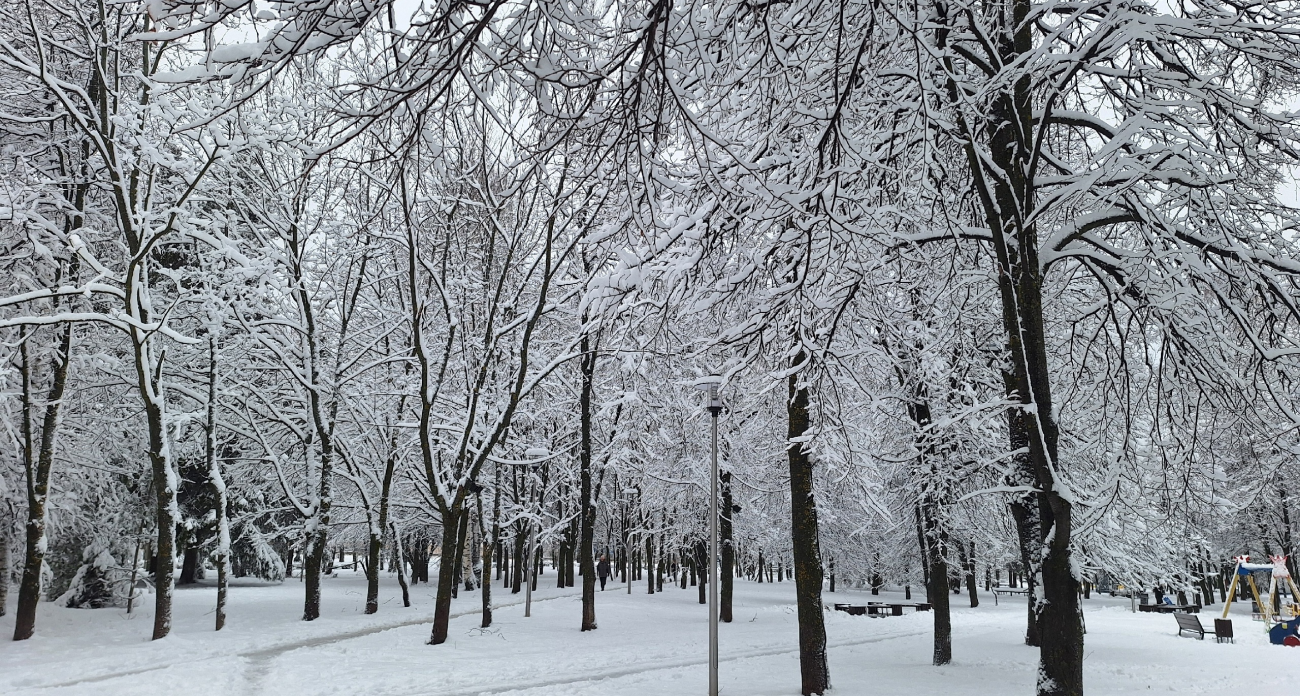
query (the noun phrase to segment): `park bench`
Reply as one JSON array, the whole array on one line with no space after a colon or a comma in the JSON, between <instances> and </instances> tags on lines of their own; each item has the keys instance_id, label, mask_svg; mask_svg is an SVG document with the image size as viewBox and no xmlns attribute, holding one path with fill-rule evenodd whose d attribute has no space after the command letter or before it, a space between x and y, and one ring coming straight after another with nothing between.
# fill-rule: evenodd
<instances>
[{"instance_id":1,"label":"park bench","mask_svg":"<svg viewBox=\"0 0 1300 696\"><path fill-rule=\"evenodd\" d=\"M1178 628L1178 635L1181 636L1183 632L1195 633L1202 641L1207 632L1196 615L1188 613L1174 613ZM1231 620L1221 619L1215 619L1213 634L1218 642L1225 640L1233 641L1233 634Z\"/></svg>"},{"instance_id":2,"label":"park bench","mask_svg":"<svg viewBox=\"0 0 1300 696\"><path fill-rule=\"evenodd\" d=\"M916 611L929 611L932 605L928 603L912 603L908 602L896 603L869 603L868 610L870 614L883 616L885 610L888 610L888 615L895 616L902 616L904 608L912 608Z\"/></svg>"},{"instance_id":3,"label":"park bench","mask_svg":"<svg viewBox=\"0 0 1300 696\"><path fill-rule=\"evenodd\" d=\"M1016 588L995 588L991 590L995 599L995 606L998 606L998 597L1002 595L1028 595L1028 589Z\"/></svg>"},{"instance_id":4,"label":"park bench","mask_svg":"<svg viewBox=\"0 0 1300 696\"><path fill-rule=\"evenodd\" d=\"M1206 632L1201 624L1198 617L1191 614L1185 614L1177 613L1174 614L1178 627L1178 635L1181 636L1183 632L1195 633L1202 641Z\"/></svg>"},{"instance_id":5,"label":"park bench","mask_svg":"<svg viewBox=\"0 0 1300 696\"><path fill-rule=\"evenodd\" d=\"M868 606L845 604L838 603L833 606L838 611L842 611L850 615L860 616L868 613Z\"/></svg>"}]
</instances>

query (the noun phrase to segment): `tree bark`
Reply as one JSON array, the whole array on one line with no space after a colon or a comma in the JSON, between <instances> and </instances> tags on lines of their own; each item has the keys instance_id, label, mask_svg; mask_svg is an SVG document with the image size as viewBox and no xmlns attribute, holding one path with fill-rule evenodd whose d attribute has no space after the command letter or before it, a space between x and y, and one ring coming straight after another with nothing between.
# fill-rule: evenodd
<instances>
[{"instance_id":1,"label":"tree bark","mask_svg":"<svg viewBox=\"0 0 1300 696\"><path fill-rule=\"evenodd\" d=\"M182 554L182 566L181 573L177 582L178 585L190 585L197 583L197 573L199 561L199 549L191 545L187 545Z\"/></svg>"},{"instance_id":2,"label":"tree bark","mask_svg":"<svg viewBox=\"0 0 1300 696\"><path fill-rule=\"evenodd\" d=\"M721 557L720 580L720 605L719 620L730 624L733 620L733 597L735 554L733 535L733 511L734 504L731 487L732 474L729 470L720 473L719 477L721 492L721 517L719 521L719 532L721 547L720 553Z\"/></svg>"},{"instance_id":3,"label":"tree bark","mask_svg":"<svg viewBox=\"0 0 1300 696\"><path fill-rule=\"evenodd\" d=\"M695 552L695 563L698 579L698 602L701 606L707 604L707 585L712 564L706 561L708 554L708 546L707 542L701 541L696 543Z\"/></svg>"},{"instance_id":4,"label":"tree bark","mask_svg":"<svg viewBox=\"0 0 1300 696\"><path fill-rule=\"evenodd\" d=\"M208 387L205 429L205 457L214 494L214 502L217 526L217 545L213 557L217 571L217 601L215 613L215 631L221 631L226 622L226 607L231 560L231 541L227 507L227 488L217 455L217 402L218 368L215 327L209 327L208 345L209 351L209 364Z\"/></svg>"},{"instance_id":5,"label":"tree bark","mask_svg":"<svg viewBox=\"0 0 1300 696\"><path fill-rule=\"evenodd\" d=\"M24 440L24 460L27 482L28 514L27 519L26 552L15 620L14 640L26 640L34 634L37 605L41 592L41 573L46 547L46 507L57 431L60 420L61 400L65 389L70 360L72 324L64 324L57 353L51 358L52 383L47 397L41 431L39 453L33 458L33 441L31 429L32 389L32 364L28 346L29 334L23 330L20 347L22 390L22 436ZM2 581L8 585L7 575Z\"/></svg>"},{"instance_id":6,"label":"tree bark","mask_svg":"<svg viewBox=\"0 0 1300 696\"><path fill-rule=\"evenodd\" d=\"M928 557L930 584L927 588L928 601L931 603L934 623L933 656L933 664L937 666L951 663L952 659L950 602L948 572L945 554L947 536L937 517L936 505L932 499L925 499L921 505L922 515L926 529L927 553Z\"/></svg>"},{"instance_id":7,"label":"tree bark","mask_svg":"<svg viewBox=\"0 0 1300 696\"><path fill-rule=\"evenodd\" d=\"M383 540L389 525L391 489L397 458L396 431L389 439L389 452L386 458L384 474L381 481L378 516L376 523L370 527L368 549L366 614L373 614L378 611L379 579L379 566L383 551ZM403 414L406 398L404 394L399 400L397 410L397 417L400 421ZM400 547L394 535L393 543Z\"/></svg>"},{"instance_id":8,"label":"tree bark","mask_svg":"<svg viewBox=\"0 0 1300 696\"><path fill-rule=\"evenodd\" d=\"M1027 590L1027 611L1025 641L1026 645L1037 647L1041 645L1037 608L1039 593L1034 562L1041 556L1041 538L1039 514L1036 497L1031 493L1015 493L1008 505L1016 528L1021 563ZM1029 460L1029 426L1026 422L1026 417L1021 411L1013 410L1008 412L1009 446L1012 452L1021 452L1013 457L1013 466L1007 484L1013 487L1033 487L1035 480L1034 470ZM1015 398L1014 374L1004 372L1004 380L1009 398ZM1008 570L1008 586L1015 586L1012 573Z\"/></svg>"},{"instance_id":9,"label":"tree bark","mask_svg":"<svg viewBox=\"0 0 1300 696\"><path fill-rule=\"evenodd\" d=\"M1038 696L1083 696L1083 628L1071 558L1073 535L1072 503L1064 482L1058 478L1058 432L1051 394L1042 303L1042 266L1038 256L1039 240L1035 224L1037 141L1031 141L1035 116L1031 79L1026 70L989 99L987 124L974 131L960 118L958 142L964 149L996 259L1004 329L1007 336L1014 392L1027 436L1028 458L1035 485L1042 547L1037 568L1041 577L1043 598L1039 603L1040 666L1037 682ZM1033 35L1036 26L1030 19L1033 0L1011 0L1002 17L1003 25L994 31L997 52L1004 65L1016 64L1035 49ZM946 7L936 3L936 42L946 52L949 32ZM946 86L950 101L958 105L960 88L950 76ZM987 137L986 156L976 146L979 137Z\"/></svg>"},{"instance_id":10,"label":"tree bark","mask_svg":"<svg viewBox=\"0 0 1300 696\"><path fill-rule=\"evenodd\" d=\"M389 522L393 542L395 555L395 564L397 568L398 580L402 591L403 603L403 607L410 607L409 588L405 572L405 560L403 557L403 545L395 523Z\"/></svg>"},{"instance_id":11,"label":"tree bark","mask_svg":"<svg viewBox=\"0 0 1300 696\"><path fill-rule=\"evenodd\" d=\"M594 376L596 357L588 336L585 332L581 339L580 347L582 354L580 365L581 379L580 412L580 523L579 560L582 570L582 604L581 631L597 630L595 610L596 577L594 568L593 545L596 512L592 497L592 399L594 388Z\"/></svg>"},{"instance_id":12,"label":"tree bark","mask_svg":"<svg viewBox=\"0 0 1300 696\"><path fill-rule=\"evenodd\" d=\"M9 546L11 542L9 531L10 527L9 519L5 519L0 524L0 548L0 617L7 615L7 601L11 576L10 565L10 555Z\"/></svg>"},{"instance_id":13,"label":"tree bark","mask_svg":"<svg viewBox=\"0 0 1300 696\"><path fill-rule=\"evenodd\" d=\"M513 571L511 589L512 594L517 594L523 589L524 573L527 564L524 558L525 551L524 546L527 533L523 528L525 523L521 522L516 525L513 554Z\"/></svg>"},{"instance_id":14,"label":"tree bark","mask_svg":"<svg viewBox=\"0 0 1300 696\"><path fill-rule=\"evenodd\" d=\"M467 549L467 540L470 523L470 510L467 505L462 511L458 519L457 525L456 546L454 550L454 555L448 558L444 552L442 557L444 562L451 560L454 566L452 589L452 598L456 598L460 580L464 577L467 591L473 588L468 585L471 581L465 572L465 553Z\"/></svg>"},{"instance_id":15,"label":"tree bark","mask_svg":"<svg viewBox=\"0 0 1300 696\"><path fill-rule=\"evenodd\" d=\"M977 572L975 553L975 544L972 540L969 545L969 553L966 560L966 574L965 578L971 607L976 609L979 605L977 581Z\"/></svg>"},{"instance_id":16,"label":"tree bark","mask_svg":"<svg viewBox=\"0 0 1300 696\"><path fill-rule=\"evenodd\" d=\"M802 695L824 694L830 686L824 618L821 600L822 578L816 503L814 498L813 463L801 440L810 428L808 387L799 384L797 374L791 374L788 379L789 388L788 415L788 452L791 498L791 537L793 548L797 604ZM802 364L808 356L801 350L792 362L795 367Z\"/></svg>"},{"instance_id":17,"label":"tree bark","mask_svg":"<svg viewBox=\"0 0 1300 696\"><path fill-rule=\"evenodd\" d=\"M648 572L646 573L648 594L655 594L655 576L652 570L654 566L654 558L653 535L647 532L645 544L646 562Z\"/></svg>"},{"instance_id":18,"label":"tree bark","mask_svg":"<svg viewBox=\"0 0 1300 696\"><path fill-rule=\"evenodd\" d=\"M447 639L450 616L451 595L455 580L455 575L458 555L457 551L458 523L462 515L462 501L457 499L451 509L442 511L442 539L440 551L440 563L435 604L435 614L431 637L429 644L436 645L444 643Z\"/></svg>"},{"instance_id":19,"label":"tree bark","mask_svg":"<svg viewBox=\"0 0 1300 696\"><path fill-rule=\"evenodd\" d=\"M175 529L179 515L176 496L179 479L172 464L165 428L165 417L157 384L145 371L145 365L154 363L137 358L137 373L144 402L149 435L149 456L153 473L153 486L156 498L157 545L155 549L155 613L152 639L157 640L166 637L170 632L174 580L173 571L175 560ZM146 354L143 346L137 346L137 353Z\"/></svg>"}]
</instances>

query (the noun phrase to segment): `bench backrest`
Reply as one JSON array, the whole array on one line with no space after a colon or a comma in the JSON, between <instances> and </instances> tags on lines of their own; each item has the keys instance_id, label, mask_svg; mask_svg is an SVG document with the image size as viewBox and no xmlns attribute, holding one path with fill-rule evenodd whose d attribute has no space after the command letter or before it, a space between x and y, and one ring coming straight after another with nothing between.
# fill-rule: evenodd
<instances>
[{"instance_id":1,"label":"bench backrest","mask_svg":"<svg viewBox=\"0 0 1300 696\"><path fill-rule=\"evenodd\" d=\"M1205 632L1198 617L1192 614L1176 613L1174 615L1180 628L1195 630L1201 632Z\"/></svg>"}]
</instances>

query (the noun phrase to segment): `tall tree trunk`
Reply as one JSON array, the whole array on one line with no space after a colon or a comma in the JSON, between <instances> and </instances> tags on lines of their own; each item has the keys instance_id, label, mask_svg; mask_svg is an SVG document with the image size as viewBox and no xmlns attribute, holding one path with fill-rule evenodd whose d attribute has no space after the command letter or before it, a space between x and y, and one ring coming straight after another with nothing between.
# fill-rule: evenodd
<instances>
[{"instance_id":1,"label":"tall tree trunk","mask_svg":"<svg viewBox=\"0 0 1300 696\"><path fill-rule=\"evenodd\" d=\"M226 618L226 606L231 560L231 540L227 509L227 488L217 455L217 401L218 367L215 328L210 326L208 338L209 360L208 389L207 399L205 457L214 494L217 528L217 547L213 555L217 573L217 601L215 615L215 630L219 631L224 627Z\"/></svg>"},{"instance_id":2,"label":"tall tree trunk","mask_svg":"<svg viewBox=\"0 0 1300 696\"><path fill-rule=\"evenodd\" d=\"M595 599L596 583L593 554L593 543L596 512L592 496L592 402L596 356L587 334L583 333L580 346L582 353L580 364L581 377L580 408L580 539L578 551L582 570L582 604L581 631L596 630Z\"/></svg>"},{"instance_id":3,"label":"tall tree trunk","mask_svg":"<svg viewBox=\"0 0 1300 696\"><path fill-rule=\"evenodd\" d=\"M996 258L1002 313L1013 377L1012 382L1027 436L1029 462L1037 495L1042 549L1037 561L1043 589L1038 618L1040 653L1037 687L1038 696L1083 696L1083 629L1071 554L1074 520L1070 493L1058 475L1058 432L1051 394L1042 303L1042 266L1038 257L1039 241L1035 224L1037 141L1033 141L1035 109L1030 75L1026 70L989 99L987 124L978 128L978 135L963 119L959 119L958 143L963 146ZM1003 65L1014 65L1036 49L1033 34L1037 26L1031 19L1033 0L1011 0L992 36ZM940 51L947 51L949 32L946 6L936 3L935 36ZM960 108L956 79L950 77L945 88L950 100ZM978 150L978 139L987 137L985 153Z\"/></svg>"},{"instance_id":4,"label":"tall tree trunk","mask_svg":"<svg viewBox=\"0 0 1300 696\"><path fill-rule=\"evenodd\" d=\"M521 522L516 524L516 532L514 541L513 566L512 584L511 587L512 594L517 594L523 589L524 573L527 564L524 558L525 551L524 546L527 533L523 528L525 523Z\"/></svg>"},{"instance_id":5,"label":"tall tree trunk","mask_svg":"<svg viewBox=\"0 0 1300 696\"><path fill-rule=\"evenodd\" d=\"M171 628L172 600L174 589L175 537L179 511L176 498L179 479L173 465L169 449L161 391L158 383L145 370L146 365L153 364L152 360L137 358L137 373L144 402L149 436L149 456L153 473L153 487L156 497L157 545L155 549L155 613L152 639L156 640L168 636ZM137 352L144 356L149 355L143 346L137 346Z\"/></svg>"},{"instance_id":6,"label":"tall tree trunk","mask_svg":"<svg viewBox=\"0 0 1300 696\"><path fill-rule=\"evenodd\" d=\"M920 506L919 502L914 511L915 523L920 554L920 565L922 569L923 577L923 585L929 593L930 583L930 566L928 546L925 535L925 529L921 515Z\"/></svg>"},{"instance_id":7,"label":"tall tree trunk","mask_svg":"<svg viewBox=\"0 0 1300 696\"><path fill-rule=\"evenodd\" d=\"M457 541L463 504L459 492L451 509L442 510L442 538L440 552L440 565L438 573L438 583L435 602L435 614L431 637L429 644L436 645L443 643L447 640L450 616L450 609L458 556Z\"/></svg>"},{"instance_id":8,"label":"tall tree trunk","mask_svg":"<svg viewBox=\"0 0 1300 696\"><path fill-rule=\"evenodd\" d=\"M970 606L976 609L979 605L977 582L977 571L975 553L975 544L972 540L969 545L969 553L966 560L966 583L970 601Z\"/></svg>"},{"instance_id":9,"label":"tall tree trunk","mask_svg":"<svg viewBox=\"0 0 1300 696\"><path fill-rule=\"evenodd\" d=\"M303 621L312 621L320 616L321 586L321 576L324 569L327 539L327 531L321 526L318 512L306 521L303 572L305 591Z\"/></svg>"},{"instance_id":10,"label":"tall tree trunk","mask_svg":"<svg viewBox=\"0 0 1300 696\"><path fill-rule=\"evenodd\" d=\"M1025 645L1037 647L1041 644L1037 610L1039 592L1035 564L1041 556L1041 538L1039 512L1035 495L1031 493L1013 493L1009 507L1016 529L1021 564L1024 574L1027 595ZM1009 447L1014 453L1011 472L1008 476L1007 485L1014 487L1033 487L1035 480L1034 470L1029 460L1029 425L1023 411L1011 410L1008 414ZM1009 398L1015 398L1016 391L1014 374L1004 372L1004 380ZM1012 574L1008 571L1008 585L1013 586Z\"/></svg>"},{"instance_id":11,"label":"tall tree trunk","mask_svg":"<svg viewBox=\"0 0 1300 696\"><path fill-rule=\"evenodd\" d=\"M467 590L472 590L469 574L465 572L465 557L467 549L467 540L469 528L471 523L469 506L466 506L459 517L456 541L455 555L451 557L454 561L454 571L452 589L452 597L456 598L460 580L464 577ZM447 558L444 554L443 558L445 562Z\"/></svg>"},{"instance_id":12,"label":"tall tree trunk","mask_svg":"<svg viewBox=\"0 0 1300 696\"><path fill-rule=\"evenodd\" d=\"M41 574L46 548L46 507L57 432L60 421L61 400L65 389L70 360L72 324L64 324L56 354L51 357L51 385L47 397L40 438L39 453L33 458L34 443L31 428L33 362L30 357L28 343L30 336L24 328L20 341L22 396L22 428L28 507L26 531L26 552L15 620L14 640L26 640L34 634L37 605L41 594ZM2 581L8 585L7 575Z\"/></svg>"},{"instance_id":13,"label":"tall tree trunk","mask_svg":"<svg viewBox=\"0 0 1300 696\"><path fill-rule=\"evenodd\" d=\"M1025 583L1027 590L1027 612L1025 641L1026 645L1037 647L1041 644L1038 616L1036 608L1039 593L1036 574L1033 569L1035 560L1039 555L1040 535L1037 502L1031 494L1016 495L1009 505L1016 528ZM1008 581L1012 582L1010 571Z\"/></svg>"},{"instance_id":14,"label":"tall tree trunk","mask_svg":"<svg viewBox=\"0 0 1300 696\"><path fill-rule=\"evenodd\" d=\"M944 665L952 662L950 603L948 569L945 555L947 540L946 532L938 518L937 505L931 494L927 493L921 504L921 512L926 533L926 544L930 583L927 589L928 600L931 604L934 624L933 649L933 665Z\"/></svg>"},{"instance_id":15,"label":"tall tree trunk","mask_svg":"<svg viewBox=\"0 0 1300 696\"><path fill-rule=\"evenodd\" d=\"M379 566L383 551L383 542L389 523L391 490L397 458L396 431L389 439L389 452L386 458L384 474L381 481L378 516L376 523L370 527L369 534L367 573L367 594L365 614L373 614L378 611L379 581ZM397 417L399 421L403 415L406 398L404 394L399 400L397 408ZM394 536L394 544L400 546Z\"/></svg>"},{"instance_id":16,"label":"tall tree trunk","mask_svg":"<svg viewBox=\"0 0 1300 696\"><path fill-rule=\"evenodd\" d=\"M733 537L733 511L734 504L731 487L732 476L730 470L719 473L722 513L719 522L719 533L721 545L720 594L720 608L719 617L721 622L730 623L733 619L733 595L735 552Z\"/></svg>"},{"instance_id":17,"label":"tall tree trunk","mask_svg":"<svg viewBox=\"0 0 1300 696\"><path fill-rule=\"evenodd\" d=\"M0 530L0 617L7 615L7 601L11 576L10 557L10 521L6 519L0 522L3 526Z\"/></svg>"},{"instance_id":18,"label":"tall tree trunk","mask_svg":"<svg viewBox=\"0 0 1300 696\"><path fill-rule=\"evenodd\" d=\"M492 557L494 550L491 540L485 536L482 545L482 580L480 584L482 613L481 620L481 628L487 628L491 626L493 618L491 598L491 588L490 573L492 565Z\"/></svg>"},{"instance_id":19,"label":"tall tree trunk","mask_svg":"<svg viewBox=\"0 0 1300 696\"><path fill-rule=\"evenodd\" d=\"M654 557L653 534L646 533L646 564L648 569L654 568ZM648 594L655 594L655 576L652 570L648 570L647 574L647 580Z\"/></svg>"},{"instance_id":20,"label":"tall tree trunk","mask_svg":"<svg viewBox=\"0 0 1300 696\"><path fill-rule=\"evenodd\" d=\"M409 589L405 572L405 560L403 557L403 545L395 523L390 522L391 537L393 541L395 557L395 564L397 568L398 580L402 591L403 603L403 607L410 607Z\"/></svg>"},{"instance_id":21,"label":"tall tree trunk","mask_svg":"<svg viewBox=\"0 0 1300 696\"><path fill-rule=\"evenodd\" d=\"M941 455L932 444L927 444L923 435L932 424L932 415L923 386L919 385L914 390L915 401L908 406L909 413L915 425L915 445L921 453L918 461L917 474L923 475L916 515L925 571L928 600L931 605L934 625L932 661L935 666L950 664L952 659L949 571L946 559L948 540L947 531L940 517L939 499L943 478L938 468Z\"/></svg>"},{"instance_id":22,"label":"tall tree trunk","mask_svg":"<svg viewBox=\"0 0 1300 696\"><path fill-rule=\"evenodd\" d=\"M502 553L501 544L500 511L501 468L497 465L494 469L494 479L492 525L491 538L485 539L484 556L484 566L482 588L483 595L482 600L483 613L481 627L485 628L490 627L493 620L491 598L491 561L492 555ZM499 567L496 572L501 573Z\"/></svg>"},{"instance_id":23,"label":"tall tree trunk","mask_svg":"<svg viewBox=\"0 0 1300 696\"><path fill-rule=\"evenodd\" d=\"M789 388L788 415L788 452L791 498L791 537L793 548L797 604L802 695L824 694L830 685L824 618L821 599L822 571L819 547L817 511L814 494L813 463L801 440L810 428L808 387L799 384L797 373L788 377ZM794 366L801 365L808 358L802 349L792 362Z\"/></svg>"},{"instance_id":24,"label":"tall tree trunk","mask_svg":"<svg viewBox=\"0 0 1300 696\"><path fill-rule=\"evenodd\" d=\"M182 554L182 567L180 575L177 581L177 585L189 585L197 583L197 574L199 566L199 548L191 544L187 534L182 540L181 546L185 548Z\"/></svg>"},{"instance_id":25,"label":"tall tree trunk","mask_svg":"<svg viewBox=\"0 0 1300 696\"><path fill-rule=\"evenodd\" d=\"M40 427L40 452L32 458L31 416L32 396L31 373L33 369L29 346L30 334L23 330L18 352L22 357L22 422L23 456L27 478L27 552L22 571L22 582L18 586L18 611L14 617L13 640L27 640L36 629L36 602L40 602L40 570L45 560L45 507L49 494L49 475L55 462L55 438L59 430L60 412L65 387L68 382L68 368L72 361L73 324L64 324L57 353L51 357L51 382L45 403L45 414ZM9 578L5 575L4 584L9 585Z\"/></svg>"},{"instance_id":26,"label":"tall tree trunk","mask_svg":"<svg viewBox=\"0 0 1300 696\"><path fill-rule=\"evenodd\" d=\"M701 541L696 543L695 552L695 563L698 579L698 603L702 605L707 604L707 584L710 580L709 576L712 569L711 564L706 561L708 554L708 543Z\"/></svg>"}]
</instances>

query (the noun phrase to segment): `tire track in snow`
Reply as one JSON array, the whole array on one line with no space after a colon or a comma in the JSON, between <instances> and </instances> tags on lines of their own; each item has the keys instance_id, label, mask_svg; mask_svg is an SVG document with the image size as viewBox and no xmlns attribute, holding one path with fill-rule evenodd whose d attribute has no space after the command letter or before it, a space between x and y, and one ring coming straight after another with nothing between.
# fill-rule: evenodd
<instances>
[{"instance_id":1,"label":"tire track in snow","mask_svg":"<svg viewBox=\"0 0 1300 696\"><path fill-rule=\"evenodd\" d=\"M708 657L659 661L648 665L609 670L592 676L573 679L556 679L524 684L481 687L461 691L435 692L438 696L495 696L550 687L571 685L612 679L644 673L687 667L708 665ZM931 634L931 630L921 630L827 644L829 649L833 649L877 643L895 639ZM784 648L755 650L719 658L720 663L799 652L797 648ZM427 689L418 691L407 692L402 696L414 696L428 694Z\"/></svg>"},{"instance_id":2,"label":"tire track in snow","mask_svg":"<svg viewBox=\"0 0 1300 696\"><path fill-rule=\"evenodd\" d=\"M261 671L259 681L269 663L279 656L295 650L337 643L364 637L391 630L429 623L433 622L433 613L418 618L387 624L375 625L367 628L297 640L248 651L214 654L202 657L181 659L60 682L35 685L23 685L23 689L37 690L63 688L105 681L168 669L177 666L222 659L242 659L250 661L250 671ZM534 604L574 597L576 592L558 596L532 600ZM451 614L449 619L454 619L482 613L480 608ZM524 605L522 601L493 605L493 610Z\"/></svg>"}]
</instances>

